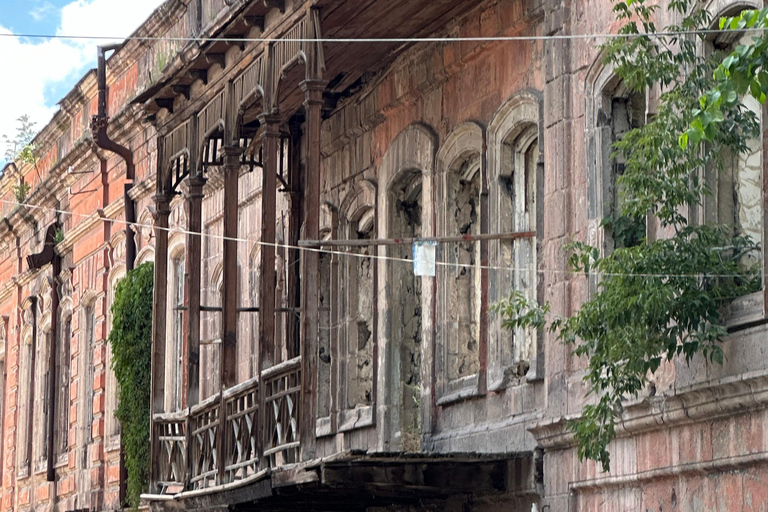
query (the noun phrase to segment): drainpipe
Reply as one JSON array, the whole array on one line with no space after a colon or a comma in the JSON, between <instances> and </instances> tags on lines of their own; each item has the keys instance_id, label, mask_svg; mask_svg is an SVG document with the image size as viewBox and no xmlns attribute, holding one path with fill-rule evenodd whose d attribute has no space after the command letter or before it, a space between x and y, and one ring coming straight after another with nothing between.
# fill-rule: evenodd
<instances>
[{"instance_id":1,"label":"drainpipe","mask_svg":"<svg viewBox=\"0 0 768 512\"><path fill-rule=\"evenodd\" d=\"M136 253L135 241L132 227L136 221L135 204L129 194L134 184L135 176L135 167L132 151L110 139L107 133L108 122L106 72L106 52L116 50L120 45L98 46L97 51L98 64L97 71L98 97L98 114L92 118L91 127L95 145L100 148L118 154L126 163L126 182L124 186L125 248L126 272L133 270ZM124 459L124 444L121 436L120 457L120 482L119 499L122 504L125 500L126 490L127 472ZM101 160L102 179L105 184L109 181L106 179L107 167L106 161ZM105 207L109 196L105 196L103 207Z\"/></svg>"},{"instance_id":2,"label":"drainpipe","mask_svg":"<svg viewBox=\"0 0 768 512\"><path fill-rule=\"evenodd\" d=\"M97 79L98 85L98 114L92 118L91 126L95 145L100 148L117 154L126 162L126 178L127 182L124 186L125 225L126 270L129 271L133 269L136 252L135 242L132 227L136 220L135 213L135 204L128 194L133 186L135 178L135 167L132 151L110 139L107 133L108 120L107 111L106 58L106 52L115 50L121 45L110 45L106 46L99 46L97 51L98 59Z\"/></svg>"}]
</instances>

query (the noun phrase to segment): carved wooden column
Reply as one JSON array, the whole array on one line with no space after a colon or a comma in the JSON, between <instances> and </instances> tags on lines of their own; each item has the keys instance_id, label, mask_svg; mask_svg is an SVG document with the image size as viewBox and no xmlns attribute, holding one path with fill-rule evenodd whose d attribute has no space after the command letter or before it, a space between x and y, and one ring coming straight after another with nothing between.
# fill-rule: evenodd
<instances>
[{"instance_id":1,"label":"carved wooden column","mask_svg":"<svg viewBox=\"0 0 768 512\"><path fill-rule=\"evenodd\" d=\"M276 188L278 160L280 118L276 115L266 115L261 118L261 122L265 129L263 143L262 215L261 238L262 245L260 255L261 273L259 287L260 298L259 302L260 314L258 346L260 378L259 391L259 426L261 424L259 440L262 467L268 467L269 461L263 455L266 438L271 434L264 429L266 413L263 372L275 364L275 342L274 338L276 273L275 269L276 209Z\"/></svg>"},{"instance_id":2,"label":"carved wooden column","mask_svg":"<svg viewBox=\"0 0 768 512\"><path fill-rule=\"evenodd\" d=\"M317 372L319 284L319 254L314 251L305 251L303 255L302 278L302 314L301 345L302 367L302 399L299 431L301 440L302 460L312 459L315 455L315 405L317 389ZM322 93L325 87L325 82L317 80L308 80L300 83L305 95L305 105L307 116L305 137L307 162L305 176L304 238L312 240L319 240L320 196L320 167L321 161L320 148L321 110L323 102Z\"/></svg>"},{"instance_id":3,"label":"carved wooden column","mask_svg":"<svg viewBox=\"0 0 768 512\"><path fill-rule=\"evenodd\" d=\"M221 385L222 391L237 384L237 358L238 282L237 270L238 228L238 183L241 160L242 148L236 147L227 147L222 149L224 160L223 170L224 174L223 251L222 342L222 351L220 359L221 367Z\"/></svg>"},{"instance_id":4,"label":"carved wooden column","mask_svg":"<svg viewBox=\"0 0 768 512\"><path fill-rule=\"evenodd\" d=\"M265 129L263 144L264 165L262 191L262 215L261 240L264 244L261 248L260 319L259 348L260 371L271 368L275 363L275 342L274 338L275 308L275 288L276 274L275 269L276 195L276 180L278 172L279 152L279 128L280 120L278 116L265 116L263 122Z\"/></svg>"},{"instance_id":5,"label":"carved wooden column","mask_svg":"<svg viewBox=\"0 0 768 512\"><path fill-rule=\"evenodd\" d=\"M187 349L188 353L187 368L187 406L193 406L199 403L199 388L200 332L201 275L201 247L203 187L206 181L202 176L194 176L189 178L187 200L188 214L186 263L188 303Z\"/></svg>"},{"instance_id":6,"label":"carved wooden column","mask_svg":"<svg viewBox=\"0 0 768 512\"><path fill-rule=\"evenodd\" d=\"M157 212L155 222L155 254L152 335L151 376L151 414L163 412L164 407L165 385L166 327L167 280L168 260L168 232L171 195L158 194L155 198ZM156 443L153 421L152 424L150 448L151 468L151 479L153 486L159 476L159 469L158 464L161 457L158 452L159 447Z\"/></svg>"},{"instance_id":7,"label":"carved wooden column","mask_svg":"<svg viewBox=\"0 0 768 512\"><path fill-rule=\"evenodd\" d=\"M164 412L165 387L166 315L168 265L168 233L171 195L157 195L155 199L157 211L155 222L155 254L152 341L152 413Z\"/></svg>"}]
</instances>

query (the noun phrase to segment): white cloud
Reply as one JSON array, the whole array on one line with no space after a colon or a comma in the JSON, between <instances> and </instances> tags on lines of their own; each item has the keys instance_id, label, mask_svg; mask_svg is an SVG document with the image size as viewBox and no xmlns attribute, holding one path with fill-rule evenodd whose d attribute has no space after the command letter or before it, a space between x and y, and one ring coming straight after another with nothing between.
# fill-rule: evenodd
<instances>
[{"instance_id":1,"label":"white cloud","mask_svg":"<svg viewBox=\"0 0 768 512\"><path fill-rule=\"evenodd\" d=\"M73 86L88 69L95 66L96 46L110 43L110 40L79 40L53 39L45 41L0 37L0 54L6 72L0 82L0 134L13 135L17 126L16 119L26 113L36 124L36 129L42 129L57 109L55 104L61 98L46 98L45 92L53 87ZM61 9L61 21L57 30L58 35L77 35L110 37L114 43L122 41L144 22L164 0L134 0L118 2L114 0L76 0ZM0 26L0 33L12 33L7 28ZM4 151L4 146L0 151L0 160ZM45 16L44 10L36 14Z\"/></svg>"},{"instance_id":2,"label":"white cloud","mask_svg":"<svg viewBox=\"0 0 768 512\"><path fill-rule=\"evenodd\" d=\"M40 21L47 17L56 11L56 9L54 5L47 1L34 7L29 13L36 21Z\"/></svg>"}]
</instances>

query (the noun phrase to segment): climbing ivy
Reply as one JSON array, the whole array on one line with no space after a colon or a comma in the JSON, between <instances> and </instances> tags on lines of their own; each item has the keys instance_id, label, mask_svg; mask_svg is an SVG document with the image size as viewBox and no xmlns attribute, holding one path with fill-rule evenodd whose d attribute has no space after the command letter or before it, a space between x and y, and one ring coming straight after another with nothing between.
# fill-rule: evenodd
<instances>
[{"instance_id":1,"label":"climbing ivy","mask_svg":"<svg viewBox=\"0 0 768 512\"><path fill-rule=\"evenodd\" d=\"M705 130L707 144L684 145L681 138L703 109L699 99L715 88L719 55L705 56L698 50L704 36L698 30L710 28L710 15L692 0L671 0L667 18L681 21L658 31L654 22L660 7L649 0L617 0L613 10L622 25L619 33L627 35L602 45L606 64L612 66L629 91L640 92L650 89L660 91L656 112L644 126L627 132L613 147L615 155L624 159L624 172L617 180L621 193L619 217L604 219L603 225L618 228L622 241L609 255L578 240L568 245L570 267L586 277L600 277L595 291L572 317L547 320L550 306L531 303L518 292L494 306L508 328L524 326L551 330L561 342L574 347L574 354L588 359L584 380L593 399L570 425L578 445L578 457L599 461L605 471L611 466L608 445L617 436L615 427L625 401L637 396L663 362L680 358L688 362L699 353L711 362L722 363L724 356L720 343L727 333L722 316L723 307L737 297L760 289L758 270L744 264L744 255L759 249L754 240L735 234L734 226L700 225L689 222L690 207L700 207L711 189L702 178L704 168L721 169L720 154L746 152L748 140L759 132L755 114L742 107L740 101L720 102L716 114L718 121ZM634 227L644 218L652 218L662 234L658 239L648 239Z\"/></svg>"},{"instance_id":2,"label":"climbing ivy","mask_svg":"<svg viewBox=\"0 0 768 512\"><path fill-rule=\"evenodd\" d=\"M153 263L145 263L132 270L118 283L112 307L113 322L109 338L112 350L112 366L119 384L119 400L115 415L121 424L125 463L128 473L126 502L133 508L138 508L141 494L148 489L150 465L150 390L151 368L151 330L153 287Z\"/></svg>"}]
</instances>

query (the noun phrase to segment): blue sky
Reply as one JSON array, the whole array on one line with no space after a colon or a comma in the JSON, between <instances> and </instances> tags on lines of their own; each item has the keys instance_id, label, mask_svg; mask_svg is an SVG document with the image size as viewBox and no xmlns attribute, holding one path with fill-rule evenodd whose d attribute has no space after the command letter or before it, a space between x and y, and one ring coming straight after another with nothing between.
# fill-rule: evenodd
<instances>
[{"instance_id":1,"label":"blue sky","mask_svg":"<svg viewBox=\"0 0 768 512\"><path fill-rule=\"evenodd\" d=\"M14 135L19 115L27 114L37 123L36 128L41 129L55 112L57 103L95 63L97 44L107 44L105 40L94 41L61 39L0 37L0 65L4 71L4 77L0 81L0 134ZM129 36L164 0L0 0L0 34L44 34L106 36L118 41ZM2 146L0 156L5 151Z\"/></svg>"}]
</instances>

